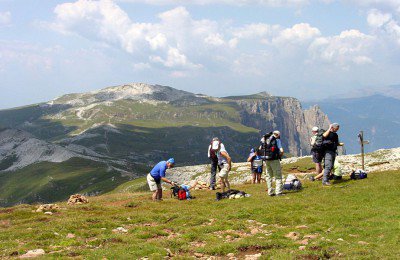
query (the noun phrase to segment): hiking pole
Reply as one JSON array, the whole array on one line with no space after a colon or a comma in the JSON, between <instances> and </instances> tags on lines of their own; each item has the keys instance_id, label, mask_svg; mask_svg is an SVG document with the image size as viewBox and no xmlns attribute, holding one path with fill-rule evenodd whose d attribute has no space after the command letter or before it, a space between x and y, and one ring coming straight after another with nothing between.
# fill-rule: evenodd
<instances>
[{"instance_id":1,"label":"hiking pole","mask_svg":"<svg viewBox=\"0 0 400 260\"><path fill-rule=\"evenodd\" d=\"M361 154L362 166L362 170L365 171L364 156L364 146L365 144L369 144L369 141L364 141L364 138L363 131L359 131L361 132L358 134L359 141L361 146Z\"/></svg>"}]
</instances>

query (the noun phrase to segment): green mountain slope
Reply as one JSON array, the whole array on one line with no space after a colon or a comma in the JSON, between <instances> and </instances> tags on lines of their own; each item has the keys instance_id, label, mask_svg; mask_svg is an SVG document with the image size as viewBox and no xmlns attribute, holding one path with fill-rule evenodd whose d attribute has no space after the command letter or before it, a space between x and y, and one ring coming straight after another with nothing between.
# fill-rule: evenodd
<instances>
[{"instance_id":1,"label":"green mountain slope","mask_svg":"<svg viewBox=\"0 0 400 260\"><path fill-rule=\"evenodd\" d=\"M9 206L19 203L47 202L51 201L66 200L71 194L78 193L82 193L94 195L110 191L124 182L131 179L132 176L122 173L116 170L109 165L94 161L80 158L73 158L69 160L61 163L42 162L19 170L0 173L0 207Z\"/></svg>"}]
</instances>

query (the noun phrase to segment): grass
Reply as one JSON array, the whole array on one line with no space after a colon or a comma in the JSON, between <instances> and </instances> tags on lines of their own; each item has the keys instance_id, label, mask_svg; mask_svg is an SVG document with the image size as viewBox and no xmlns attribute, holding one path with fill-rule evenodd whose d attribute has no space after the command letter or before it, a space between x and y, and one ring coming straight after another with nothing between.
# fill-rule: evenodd
<instances>
[{"instance_id":1,"label":"grass","mask_svg":"<svg viewBox=\"0 0 400 260\"><path fill-rule=\"evenodd\" d=\"M168 255L168 250L181 259L190 258L196 253L223 257L232 252L240 259L247 254L263 253L263 258L286 259L351 258L366 259L396 259L400 253L398 245L400 241L400 217L398 213L398 198L400 194L397 183L400 176L400 171L371 173L366 180L338 182L329 188L324 188L318 182L305 182L303 191L282 197L266 197L265 185L245 185L234 187L252 194L248 199L214 201L215 193L211 191L194 191L196 199L189 201L180 201L169 198L166 193L164 202L155 203L150 200L151 192L133 192L136 188L91 198L89 204L76 206L67 206L64 202L60 203L64 209L59 210L52 216L31 212L36 206L22 205L0 210L0 257L8 257L12 255L20 255L31 249L41 248L45 250L48 258L62 258L75 257L91 259L97 259L105 257L109 259L132 259L146 256L152 259L160 259ZM300 233L300 237L311 234L319 234L316 238L310 240L304 251L299 250L298 243L284 236L293 231ZM129 231L125 234L119 234L111 231L118 227L124 227ZM74 234L75 238L66 238L68 233ZM142 185L143 180L136 182L137 188ZM307 225L305 229L299 228L300 225Z\"/></svg>"}]
</instances>

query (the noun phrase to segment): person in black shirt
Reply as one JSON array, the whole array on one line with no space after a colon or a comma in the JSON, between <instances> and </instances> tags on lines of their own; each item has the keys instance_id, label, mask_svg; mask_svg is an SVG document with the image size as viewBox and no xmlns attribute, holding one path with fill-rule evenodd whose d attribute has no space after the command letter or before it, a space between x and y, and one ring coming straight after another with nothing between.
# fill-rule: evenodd
<instances>
[{"instance_id":1,"label":"person in black shirt","mask_svg":"<svg viewBox=\"0 0 400 260\"><path fill-rule=\"evenodd\" d=\"M343 143L340 143L339 140L337 132L338 131L340 127L338 123L332 123L329 128L323 135L324 138L323 145L325 153L324 160L324 171L322 183L325 187L330 185L329 180L329 176L331 171L332 171L337 153L337 147L343 145Z\"/></svg>"}]
</instances>

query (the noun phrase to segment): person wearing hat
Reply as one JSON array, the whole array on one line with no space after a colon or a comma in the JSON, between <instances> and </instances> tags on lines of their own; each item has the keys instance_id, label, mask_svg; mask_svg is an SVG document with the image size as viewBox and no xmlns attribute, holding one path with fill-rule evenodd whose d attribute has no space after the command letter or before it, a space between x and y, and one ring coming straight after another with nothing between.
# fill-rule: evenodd
<instances>
[{"instance_id":1,"label":"person wearing hat","mask_svg":"<svg viewBox=\"0 0 400 260\"><path fill-rule=\"evenodd\" d=\"M325 186L330 186L329 178L330 174L333 169L337 152L337 147L339 146L343 146L344 144L339 142L338 134L337 133L340 127L341 126L337 123L332 123L329 128L323 135L324 139L323 144L324 150L324 170L323 174L322 183Z\"/></svg>"},{"instance_id":2,"label":"person wearing hat","mask_svg":"<svg viewBox=\"0 0 400 260\"><path fill-rule=\"evenodd\" d=\"M175 158L171 158L166 161L162 161L155 165L154 167L147 176L147 180L150 190L154 192L153 193L152 197L153 201L158 201L162 200L162 190L161 181L163 181L172 185L175 183L171 181L166 178L165 179L166 171L166 170L171 168L174 167L175 162L174 159Z\"/></svg>"},{"instance_id":3,"label":"person wearing hat","mask_svg":"<svg viewBox=\"0 0 400 260\"><path fill-rule=\"evenodd\" d=\"M224 144L220 141L218 137L214 137L211 142L208 148L208 158L210 159L211 167L210 184L209 188L211 189L209 190L215 190L216 186L216 178L217 168L220 172L221 168L219 167L218 160L218 154L221 150L225 150L225 148Z\"/></svg>"},{"instance_id":4,"label":"person wearing hat","mask_svg":"<svg viewBox=\"0 0 400 260\"><path fill-rule=\"evenodd\" d=\"M317 126L314 126L312 129L312 135L310 139L312 159L315 164L317 176L313 177L315 176L310 177L311 182L312 181L321 179L323 176L322 171L322 167L321 163L324 157L324 153L323 149L319 148L318 149L314 147L314 145L316 141L318 133L320 130ZM324 131L325 130L323 130L320 131Z\"/></svg>"},{"instance_id":5,"label":"person wearing hat","mask_svg":"<svg viewBox=\"0 0 400 260\"><path fill-rule=\"evenodd\" d=\"M284 153L280 138L280 131L275 130L269 139L270 148L266 159L267 184L268 190L268 195L271 196L276 196L274 195L280 196L284 195L282 192L282 177L280 160ZM272 187L272 183L275 176L275 191Z\"/></svg>"}]
</instances>

